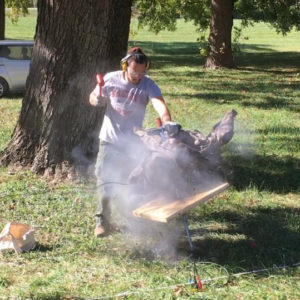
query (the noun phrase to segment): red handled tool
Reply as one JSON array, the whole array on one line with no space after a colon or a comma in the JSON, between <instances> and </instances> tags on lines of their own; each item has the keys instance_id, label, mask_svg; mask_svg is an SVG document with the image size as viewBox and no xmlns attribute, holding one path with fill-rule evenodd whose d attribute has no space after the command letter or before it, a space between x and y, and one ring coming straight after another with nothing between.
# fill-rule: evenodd
<instances>
[{"instance_id":1,"label":"red handled tool","mask_svg":"<svg viewBox=\"0 0 300 300\"><path fill-rule=\"evenodd\" d=\"M96 79L97 83L99 86L99 95L101 98L102 94L102 88L104 85L104 80L101 74L100 73L96 75Z\"/></svg>"},{"instance_id":2,"label":"red handled tool","mask_svg":"<svg viewBox=\"0 0 300 300\"><path fill-rule=\"evenodd\" d=\"M156 124L158 128L162 127L162 122L160 118L158 117L156 120Z\"/></svg>"}]
</instances>

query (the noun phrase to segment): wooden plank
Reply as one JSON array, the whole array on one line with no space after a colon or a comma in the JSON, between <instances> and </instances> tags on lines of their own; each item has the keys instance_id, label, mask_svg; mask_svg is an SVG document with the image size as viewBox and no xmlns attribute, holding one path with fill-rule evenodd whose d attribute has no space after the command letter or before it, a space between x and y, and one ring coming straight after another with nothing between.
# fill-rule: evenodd
<instances>
[{"instance_id":1,"label":"wooden plank","mask_svg":"<svg viewBox=\"0 0 300 300\"><path fill-rule=\"evenodd\" d=\"M226 182L215 184L214 187L187 198L179 200L165 202L167 201L160 199L156 199L149 202L145 204L133 211L133 216L137 217L149 219L153 221L163 222L166 223L173 219L179 215L184 213L194 207L209 200L227 189L230 185Z\"/></svg>"}]
</instances>

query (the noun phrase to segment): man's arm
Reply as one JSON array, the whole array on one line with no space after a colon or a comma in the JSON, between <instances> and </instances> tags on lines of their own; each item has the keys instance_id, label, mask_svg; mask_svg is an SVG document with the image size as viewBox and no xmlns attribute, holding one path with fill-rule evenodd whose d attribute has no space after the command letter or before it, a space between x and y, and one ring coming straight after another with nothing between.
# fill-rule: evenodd
<instances>
[{"instance_id":1,"label":"man's arm","mask_svg":"<svg viewBox=\"0 0 300 300\"><path fill-rule=\"evenodd\" d=\"M98 97L95 91L92 91L89 97L89 103L93 106L98 106L98 101L99 103Z\"/></svg>"},{"instance_id":2,"label":"man's arm","mask_svg":"<svg viewBox=\"0 0 300 300\"><path fill-rule=\"evenodd\" d=\"M154 108L157 112L163 124L164 123L170 121L171 121L171 116L169 111L163 98L164 97L159 97L155 98L151 98L152 104Z\"/></svg>"}]
</instances>

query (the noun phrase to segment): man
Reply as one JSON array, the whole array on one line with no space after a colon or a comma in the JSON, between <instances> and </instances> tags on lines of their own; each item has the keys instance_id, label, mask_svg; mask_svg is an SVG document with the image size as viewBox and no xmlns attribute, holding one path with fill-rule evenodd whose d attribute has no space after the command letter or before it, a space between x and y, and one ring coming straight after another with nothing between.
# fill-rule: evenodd
<instances>
[{"instance_id":1,"label":"man","mask_svg":"<svg viewBox=\"0 0 300 300\"><path fill-rule=\"evenodd\" d=\"M147 103L151 100L153 107L157 112L163 124L172 120L168 109L162 96L161 91L157 85L146 73L149 66L149 61L147 57L139 47L133 47L121 61L122 70L109 73L105 75L102 90L98 85L90 95L89 101L92 106L96 106L107 105L100 133L100 146L96 166L97 185L101 187L99 201L99 210L96 215L96 221L95 236L100 237L106 234L110 227L110 204L111 192L109 182L126 181L131 171L135 166L135 161L134 157L131 153L137 138L133 133L133 127L142 127Z\"/></svg>"}]
</instances>

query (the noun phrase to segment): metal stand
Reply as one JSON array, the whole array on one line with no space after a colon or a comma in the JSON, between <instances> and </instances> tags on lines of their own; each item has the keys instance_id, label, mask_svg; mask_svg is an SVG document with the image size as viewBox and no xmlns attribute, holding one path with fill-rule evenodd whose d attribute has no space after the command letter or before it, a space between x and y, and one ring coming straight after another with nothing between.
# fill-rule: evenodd
<instances>
[{"instance_id":1,"label":"metal stand","mask_svg":"<svg viewBox=\"0 0 300 300\"><path fill-rule=\"evenodd\" d=\"M202 288L202 283L199 276L196 264L195 252L194 251L194 246L192 242L191 236L189 231L187 219L186 215L183 215L183 219L187 236L188 241L191 249L193 262L193 266L194 280L192 281L196 289L201 290Z\"/></svg>"},{"instance_id":2,"label":"metal stand","mask_svg":"<svg viewBox=\"0 0 300 300\"><path fill-rule=\"evenodd\" d=\"M187 218L185 214L183 216L183 220L187 237L192 254L194 251L194 246L192 242L191 236L189 230Z\"/></svg>"}]
</instances>

